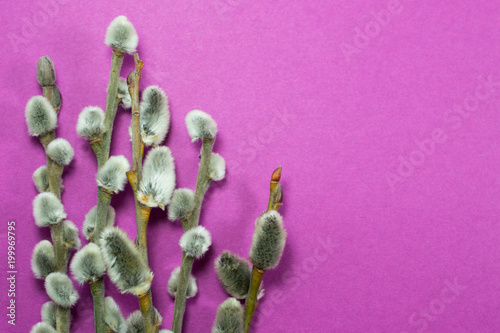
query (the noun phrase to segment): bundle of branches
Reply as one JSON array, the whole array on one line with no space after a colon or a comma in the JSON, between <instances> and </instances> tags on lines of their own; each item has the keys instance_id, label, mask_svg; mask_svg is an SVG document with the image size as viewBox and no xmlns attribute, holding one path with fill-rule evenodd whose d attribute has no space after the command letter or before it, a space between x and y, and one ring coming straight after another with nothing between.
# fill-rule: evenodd
<instances>
[{"instance_id":1,"label":"bundle of branches","mask_svg":"<svg viewBox=\"0 0 500 333\"><path fill-rule=\"evenodd\" d=\"M37 68L37 80L43 88L43 96L36 96L27 101L26 118L29 134L39 137L47 156L47 163L34 172L33 179L39 192L33 203L33 213L36 225L51 228L52 243L45 239L35 246L32 259L33 272L37 278L44 279L47 293L52 300L42 306L42 321L32 327L32 333L53 332L70 332L70 307L76 303L79 297L67 272L71 250L77 249L70 266L74 279L80 283L89 285L93 299L95 332L147 332L181 332L187 299L196 295L198 287L191 272L195 259L200 259L208 250L212 241L209 231L199 224L202 202L211 182L224 179L226 171L225 159L213 151L218 126L210 115L200 110L189 111L185 118L187 132L193 142L201 141L200 161L195 190L184 188L176 189L175 163L170 149L162 144L168 133L170 125L170 114L167 96L159 86L148 86L141 92L140 86L143 64L136 52L138 37L135 29L125 16L119 16L111 22L106 32L105 42L111 49L111 67L105 109L95 106L85 107L79 115L76 130L79 136L89 141L97 161L98 168L96 173L97 195L96 205L85 215L81 232L89 242L82 249L76 226L69 220L61 201L61 177L64 167L73 160L74 153L68 141L55 137L58 113L61 107L61 95L55 83L54 63L47 57L40 58ZM237 298L247 298L245 325L247 331L256 306L263 272L276 266L281 256L286 236L278 210L281 203L280 168L273 175L268 211L258 219L250 256L254 266L253 271L239 258L227 252L218 259L216 267L221 281L230 294ZM147 229L152 208L167 208L170 221L180 221L184 232L179 242L182 252L181 265L172 271L167 289L175 299L172 330L160 330L163 318L153 305L151 289L153 274L148 262ZM124 189L127 179L134 195L137 233L134 243L123 230L115 226L115 211L110 204L114 195ZM132 143L132 163L121 155L109 156L115 115L120 104L123 109L131 109L130 139ZM139 308L125 319L114 298L106 297L103 277L106 273L115 286L124 294L131 294L138 299ZM243 314L239 315L236 326L226 325L236 304L230 299L219 308L214 332L240 332L243 328ZM119 76L125 54L133 54L135 68L126 79ZM231 266L242 266L231 271ZM238 278L238 285L231 282Z\"/></svg>"}]
</instances>

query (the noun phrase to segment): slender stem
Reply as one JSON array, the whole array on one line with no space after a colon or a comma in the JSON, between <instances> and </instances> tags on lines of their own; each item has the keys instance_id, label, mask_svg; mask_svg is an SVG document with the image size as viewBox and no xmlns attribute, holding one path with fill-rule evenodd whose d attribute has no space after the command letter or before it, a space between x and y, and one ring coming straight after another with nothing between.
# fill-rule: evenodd
<instances>
[{"instance_id":1,"label":"slender stem","mask_svg":"<svg viewBox=\"0 0 500 333\"><path fill-rule=\"evenodd\" d=\"M97 210L97 215L95 228L92 237L92 241L97 244L99 244L101 234L104 228L104 225L107 218L109 205L112 198L113 194L108 191L103 190L102 188L98 187Z\"/></svg>"},{"instance_id":2,"label":"slender stem","mask_svg":"<svg viewBox=\"0 0 500 333\"><path fill-rule=\"evenodd\" d=\"M50 225L51 233L51 237L54 245L55 259L55 271L65 273L67 272L66 252L66 248L64 242L64 235L63 222L58 223Z\"/></svg>"},{"instance_id":3,"label":"slender stem","mask_svg":"<svg viewBox=\"0 0 500 333\"><path fill-rule=\"evenodd\" d=\"M104 304L104 298L105 294L104 285L102 277L94 282L90 281L89 282L93 299L94 309L94 327L95 333L106 333L106 326L104 320L104 313L105 309Z\"/></svg>"},{"instance_id":4,"label":"slender stem","mask_svg":"<svg viewBox=\"0 0 500 333\"><path fill-rule=\"evenodd\" d=\"M66 308L59 305L56 309L56 329L58 333L69 333L70 331L70 308Z\"/></svg>"},{"instance_id":5,"label":"slender stem","mask_svg":"<svg viewBox=\"0 0 500 333\"><path fill-rule=\"evenodd\" d=\"M113 127L113 123L115 118L118 105L118 98L117 93L119 76L123 61L124 54L120 52L113 50L112 55L110 77L108 85L107 94L104 125L106 130L103 134L102 141L103 139L103 147L98 158L100 165L103 165L107 160L109 156L111 139Z\"/></svg>"},{"instance_id":6,"label":"slender stem","mask_svg":"<svg viewBox=\"0 0 500 333\"><path fill-rule=\"evenodd\" d=\"M139 217L137 221L137 235L135 243L140 252L148 264L147 241L147 228L151 211L151 207L145 207L139 203Z\"/></svg>"},{"instance_id":7,"label":"slender stem","mask_svg":"<svg viewBox=\"0 0 500 333\"><path fill-rule=\"evenodd\" d=\"M259 290L265 271L258 268L254 265L252 270L252 274L249 292L247 296L245 304L244 323L245 333L249 332L250 325L257 306L258 305L258 301L257 297Z\"/></svg>"},{"instance_id":8,"label":"slender stem","mask_svg":"<svg viewBox=\"0 0 500 333\"><path fill-rule=\"evenodd\" d=\"M138 296L141 312L146 322L146 333L154 333L158 331L159 327L156 323L156 317L155 313L149 293L148 293Z\"/></svg>"},{"instance_id":9,"label":"slender stem","mask_svg":"<svg viewBox=\"0 0 500 333\"><path fill-rule=\"evenodd\" d=\"M188 218L187 225L188 230L197 226L199 221L201 210L201 206L206 192L210 183L209 176L209 170L210 160L214 143L214 139L205 139L202 144L201 155L201 159L197 179L195 192L194 199L194 208Z\"/></svg>"},{"instance_id":10,"label":"slender stem","mask_svg":"<svg viewBox=\"0 0 500 333\"><path fill-rule=\"evenodd\" d=\"M51 160L50 163L48 160L50 166L50 170L48 167L48 176L49 190L57 196L60 201L61 199L61 178L63 171L64 166L58 164Z\"/></svg>"},{"instance_id":11,"label":"slender stem","mask_svg":"<svg viewBox=\"0 0 500 333\"><path fill-rule=\"evenodd\" d=\"M175 298L174 313L172 329L173 333L178 333L182 332L183 317L185 312L186 304L186 295L189 275L191 271L194 261L194 257L187 256L184 251L182 255L181 267L179 275L177 289ZM181 294L182 290L185 293ZM181 296L184 295L184 297Z\"/></svg>"},{"instance_id":12,"label":"slender stem","mask_svg":"<svg viewBox=\"0 0 500 333\"><path fill-rule=\"evenodd\" d=\"M208 189L211 182L209 176L209 168L210 160L214 143L214 139L204 139L202 144L201 155L201 160L198 173L194 198L194 209L189 215L187 221L183 225L184 230L186 231L195 227L198 225L201 211L201 207L205 194ZM186 306L186 297L189 275L192 269L194 258L188 256L187 257L183 251L177 289L175 298L174 313L172 328L174 333L181 333L182 331L183 318Z\"/></svg>"}]
</instances>

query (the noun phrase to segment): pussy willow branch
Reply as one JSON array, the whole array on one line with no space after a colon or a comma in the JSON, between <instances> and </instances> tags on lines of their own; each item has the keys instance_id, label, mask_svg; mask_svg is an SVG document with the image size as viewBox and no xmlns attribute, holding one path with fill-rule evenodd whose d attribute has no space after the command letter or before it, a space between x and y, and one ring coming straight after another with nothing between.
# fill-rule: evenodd
<instances>
[{"instance_id":1,"label":"pussy willow branch","mask_svg":"<svg viewBox=\"0 0 500 333\"><path fill-rule=\"evenodd\" d=\"M113 50L112 52L111 67L107 93L104 124L105 130L101 137L91 142L91 146L96 156L98 167L99 169L105 164L109 157L110 147L114 121L118 106L118 82L123 60L124 54ZM107 219L108 209L113 194L98 186L97 191L97 199L96 220L94 232L90 241L99 244L100 236L103 230L104 223ZM94 309L94 324L96 333L105 332L104 311L98 310L103 308L104 304L105 288L103 279L99 279L90 285L92 293Z\"/></svg>"},{"instance_id":2,"label":"pussy willow branch","mask_svg":"<svg viewBox=\"0 0 500 333\"><path fill-rule=\"evenodd\" d=\"M266 271L262 269L254 264L252 270L252 276L249 291L245 302L244 313L244 325L245 333L249 332L251 322L258 304L258 300L257 297L263 277ZM278 167L273 173L271 177L269 201L267 211L274 210L278 211L282 204L283 196L281 186L279 183L281 176L282 168Z\"/></svg>"},{"instance_id":3,"label":"pussy willow branch","mask_svg":"<svg viewBox=\"0 0 500 333\"><path fill-rule=\"evenodd\" d=\"M51 236L54 247L55 257L55 271L65 273L67 272L67 251L64 242L63 222L51 226ZM55 163L47 154L46 158L49 187L49 191L53 193L61 201L61 177L63 167ZM56 311L56 328L58 333L69 333L70 323L69 317L70 313L68 308L57 306ZM44 98L45 96L52 105L58 114L59 113L61 102L61 98L58 87L54 85L50 85L48 86L42 86ZM55 139L55 131L53 130L39 137L40 140L45 150L50 142Z\"/></svg>"},{"instance_id":4,"label":"pussy willow branch","mask_svg":"<svg viewBox=\"0 0 500 333\"><path fill-rule=\"evenodd\" d=\"M201 158L194 197L194 209L189 215L185 225L185 231L189 230L197 226L199 222L201 207L205 193L208 189L211 182L209 175L209 170L210 160L214 143L214 139L204 139L202 145L201 154ZM186 306L186 297L189 275L192 269L194 259L186 255L186 254L183 250L177 289L175 299L174 312L172 330L175 333L181 333L182 331L183 318Z\"/></svg>"},{"instance_id":5,"label":"pussy willow branch","mask_svg":"<svg viewBox=\"0 0 500 333\"><path fill-rule=\"evenodd\" d=\"M142 165L144 146L140 133L140 125L139 121L140 115L139 97L141 76L144 63L139 58L138 52L134 54L135 70L129 74L127 81L132 104L132 156L132 169L126 174L133 190L134 196L136 217L137 229L136 246L143 257L148 267L147 240L147 227L149 220L151 208L143 206L137 199L137 192L140 181L142 177ZM156 323L156 317L152 301L151 289L146 294L138 296L141 312L146 322L146 333L153 333L159 331L159 323Z\"/></svg>"}]
</instances>

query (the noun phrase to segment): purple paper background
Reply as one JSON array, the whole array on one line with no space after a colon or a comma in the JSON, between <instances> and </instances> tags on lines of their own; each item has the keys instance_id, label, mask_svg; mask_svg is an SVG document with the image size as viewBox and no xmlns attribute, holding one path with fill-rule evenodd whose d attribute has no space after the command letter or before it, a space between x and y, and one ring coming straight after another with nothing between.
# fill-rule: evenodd
<instances>
[{"instance_id":1,"label":"purple paper background","mask_svg":"<svg viewBox=\"0 0 500 333\"><path fill-rule=\"evenodd\" d=\"M42 92L35 79L36 60L46 54L54 60L63 101L57 134L72 143L77 157L64 174L65 189L63 200L70 219L80 228L86 212L95 204L95 159L88 143L75 134L77 114L87 105L104 106L110 63L110 49L103 44L105 30L112 18L123 13L134 23L140 37L138 52L145 63L142 87L157 83L170 97L172 124L167 142L177 162L178 186L195 188L199 145L191 144L183 122L187 112L197 107L211 114L219 125L215 151L225 156L228 166L227 180L212 186L203 205L201 223L212 232L213 245L204 259L194 263L200 291L197 297L188 301L184 332L209 332L218 305L227 297L213 271L213 261L225 248L247 257L255 219L267 205L269 176L275 167L283 165L284 216L289 238L281 265L264 275L267 294L260 303L253 332L500 332L500 224L499 108L500 104L500 3L492 1L368 1L346 2L211 0L207 1L97 1L41 0L3 2L0 18L4 28L0 43L3 55L0 80L1 118L1 249L0 330L26 333L40 318L40 306L47 301L42 281L33 279L29 260L34 244L49 237L49 231L35 227L30 203L36 194L30 175L46 160L38 140L28 137L23 113L27 99ZM165 290L170 271L180 263L180 225L168 223L165 213L154 210L148 231L150 263L155 275L153 283L154 303L164 317L164 328L170 327L174 303ZM16 220L17 247L16 326L7 325L6 222ZM132 195L129 188L113 199L118 225L135 238ZM92 306L88 286L81 286L81 300L74 309L73 333L92 331ZM111 154L131 156L127 130L130 119L128 112L118 111ZM107 280L107 295L115 296L126 316L139 307L134 296L120 294ZM132 57L126 56L122 77L133 68Z\"/></svg>"}]
</instances>

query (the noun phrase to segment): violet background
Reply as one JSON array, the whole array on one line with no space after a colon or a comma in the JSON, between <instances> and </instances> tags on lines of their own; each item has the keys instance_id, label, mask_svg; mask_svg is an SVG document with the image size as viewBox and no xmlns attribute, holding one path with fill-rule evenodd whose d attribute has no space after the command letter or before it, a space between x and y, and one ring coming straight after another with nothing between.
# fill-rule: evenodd
<instances>
[{"instance_id":1,"label":"violet background","mask_svg":"<svg viewBox=\"0 0 500 333\"><path fill-rule=\"evenodd\" d=\"M201 223L212 232L214 243L205 258L194 263L200 291L197 297L188 301L184 332L209 332L218 305L227 297L214 274L213 261L225 248L247 257L255 219L267 206L269 174L279 165L283 166L284 216L289 236L281 265L265 275L266 296L261 301L252 332L500 332L500 239L499 208L500 195L499 130L500 83L485 90L483 80L500 81L500 3L493 1L353 1L346 2L213 0L205 1L97 1L41 0L2 2L0 21L5 29L0 42L3 58L0 80L1 120L1 248L0 331L27 332L40 318L40 306L48 300L41 281L33 279L29 260L34 244L49 237L49 231L35 227L30 203L36 194L30 175L46 158L37 139L28 137L24 117L25 104L31 96L41 94L35 75L37 58L48 54L55 63L63 102L57 135L70 141L77 157L64 174L64 203L70 219L80 228L85 214L95 203L95 159L87 142L76 135L75 126L79 111L88 104L104 107L111 52L103 43L105 30L113 17L126 14L139 32L139 55L145 63L142 87L155 84L165 89L170 99L172 125L167 141L177 162L178 186L195 188L199 144L191 144L183 120L188 111L197 108L207 111L218 122L219 132L214 150L225 157L228 165L227 179L212 186L203 205ZM180 263L180 226L167 221L165 213L154 210L148 232L150 263L155 275L153 283L154 303L164 317L164 328L170 327L174 303L165 290L171 270ZM7 325L6 223L11 219L17 222L17 326ZM132 195L129 188L113 199L118 225L135 238ZM90 332L93 324L89 287L81 286L81 300L74 309L73 333ZM132 158L127 129L130 119L129 112L118 111L111 152ZM115 297L126 315L139 308L135 297L121 294L107 280L107 294ZM389 22L376 24L372 13L395 8ZM424 154L417 143L434 137L442 140ZM354 40L357 31L368 28L369 40ZM126 56L122 77L133 68L132 57ZM411 157L416 166L408 170L401 168ZM356 52L346 56L347 44ZM453 293L448 285L458 284ZM36 22L35 31L27 29Z\"/></svg>"}]
</instances>

